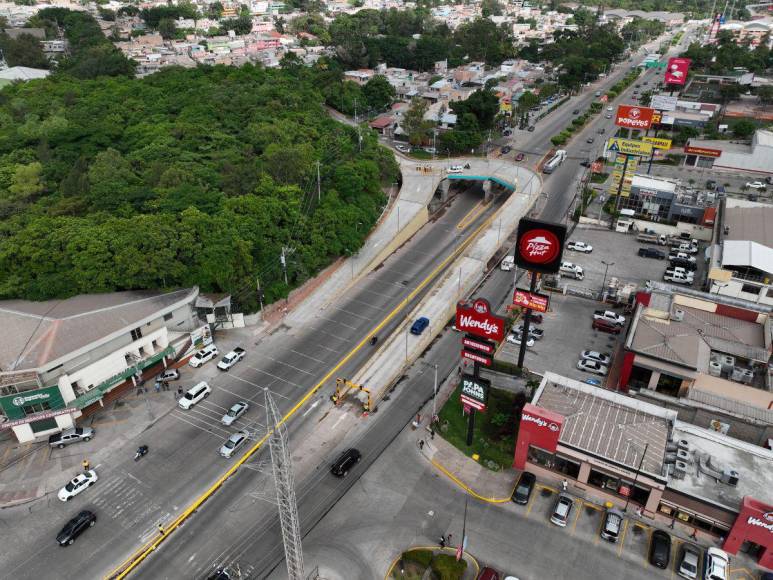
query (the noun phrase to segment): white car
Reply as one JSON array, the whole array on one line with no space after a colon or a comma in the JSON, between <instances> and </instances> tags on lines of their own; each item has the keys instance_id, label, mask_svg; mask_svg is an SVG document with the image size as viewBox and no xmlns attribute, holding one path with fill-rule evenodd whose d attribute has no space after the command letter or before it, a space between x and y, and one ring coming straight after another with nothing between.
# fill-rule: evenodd
<instances>
[{"instance_id":1,"label":"white car","mask_svg":"<svg viewBox=\"0 0 773 580\"><path fill-rule=\"evenodd\" d=\"M197 368L216 357L220 353L214 344L210 344L194 354L189 360L189 365L194 368Z\"/></svg>"},{"instance_id":2,"label":"white car","mask_svg":"<svg viewBox=\"0 0 773 580\"><path fill-rule=\"evenodd\" d=\"M584 350L581 354L581 359L584 360L594 361L599 363L602 365L608 366L611 361L611 357L609 355L601 353L597 351L588 350Z\"/></svg>"},{"instance_id":3,"label":"white car","mask_svg":"<svg viewBox=\"0 0 773 580\"><path fill-rule=\"evenodd\" d=\"M613 106L608 106L607 109L608 112L612 112L614 110Z\"/></svg>"},{"instance_id":4,"label":"white car","mask_svg":"<svg viewBox=\"0 0 773 580\"><path fill-rule=\"evenodd\" d=\"M756 181L752 182L747 182L744 187L755 189L764 189L766 188L766 184L760 181Z\"/></svg>"},{"instance_id":5,"label":"white car","mask_svg":"<svg viewBox=\"0 0 773 580\"><path fill-rule=\"evenodd\" d=\"M62 501L67 501L79 494L87 488L93 485L98 479L96 472L93 470L88 470L76 476L62 488L58 491L58 499Z\"/></svg>"},{"instance_id":6,"label":"white car","mask_svg":"<svg viewBox=\"0 0 773 580\"><path fill-rule=\"evenodd\" d=\"M704 558L704 578L710 580L725 580L728 578L729 558L728 554L720 549L711 547L707 549Z\"/></svg>"},{"instance_id":7,"label":"white car","mask_svg":"<svg viewBox=\"0 0 773 580\"><path fill-rule=\"evenodd\" d=\"M249 404L244 401L239 401L233 405L229 410L221 419L221 423L227 426L229 426L246 412L249 408Z\"/></svg>"},{"instance_id":8,"label":"white car","mask_svg":"<svg viewBox=\"0 0 773 580\"><path fill-rule=\"evenodd\" d=\"M507 342L512 343L516 345L521 345L521 334L511 334L507 336ZM526 346L529 348L533 347L535 343L535 339L530 336L526 342Z\"/></svg>"},{"instance_id":9,"label":"white car","mask_svg":"<svg viewBox=\"0 0 773 580\"><path fill-rule=\"evenodd\" d=\"M452 165L454 166L450 166L447 170L448 173L455 174L459 174L463 172L463 166L459 165Z\"/></svg>"},{"instance_id":10,"label":"white car","mask_svg":"<svg viewBox=\"0 0 773 580\"><path fill-rule=\"evenodd\" d=\"M222 457L229 458L248 440L248 434L242 430L230 436L223 446L220 449L219 453Z\"/></svg>"},{"instance_id":11,"label":"white car","mask_svg":"<svg viewBox=\"0 0 773 580\"><path fill-rule=\"evenodd\" d=\"M586 243L581 241L574 241L568 243L566 247L570 250L586 253L591 253L593 249L592 245Z\"/></svg>"},{"instance_id":12,"label":"white car","mask_svg":"<svg viewBox=\"0 0 773 580\"><path fill-rule=\"evenodd\" d=\"M399 151L405 153L409 153L410 151L410 147L400 144L398 144L394 147Z\"/></svg>"},{"instance_id":13,"label":"white car","mask_svg":"<svg viewBox=\"0 0 773 580\"><path fill-rule=\"evenodd\" d=\"M224 356L222 360L218 363L217 368L220 370L227 371L231 369L235 364L244 358L246 352L243 348L237 347L231 351Z\"/></svg>"},{"instance_id":14,"label":"white car","mask_svg":"<svg viewBox=\"0 0 773 580\"><path fill-rule=\"evenodd\" d=\"M608 372L608 368L596 361L583 359L578 361L577 368L584 371L602 376L606 376Z\"/></svg>"}]
</instances>

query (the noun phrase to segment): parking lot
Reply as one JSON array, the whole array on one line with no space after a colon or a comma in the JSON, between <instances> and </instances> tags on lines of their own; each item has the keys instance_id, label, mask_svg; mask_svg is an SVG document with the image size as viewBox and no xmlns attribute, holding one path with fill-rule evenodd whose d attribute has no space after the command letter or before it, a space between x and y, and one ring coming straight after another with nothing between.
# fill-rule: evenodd
<instances>
[{"instance_id":1,"label":"parking lot","mask_svg":"<svg viewBox=\"0 0 773 580\"><path fill-rule=\"evenodd\" d=\"M625 518L617 543L611 543L601 538L600 534L605 514L604 509L579 497L574 497L574 504L566 527L562 529L549 522L557 499L558 489L537 482L527 506L513 505L512 509L528 519L535 520L554 529L554 534L565 534L578 540L593 543L593 551L598 551L608 558L619 558L630 562L630 566L642 567L648 570L650 578L673 578L677 576L678 565L685 542L678 538L671 536L671 552L668 566L662 570L650 564L648 559L653 528L644 522L634 518ZM729 580L738 580L742 578L749 578L748 571L740 567L734 567L731 559ZM700 554L698 578L702 577L702 561L704 549L693 545Z\"/></svg>"}]
</instances>

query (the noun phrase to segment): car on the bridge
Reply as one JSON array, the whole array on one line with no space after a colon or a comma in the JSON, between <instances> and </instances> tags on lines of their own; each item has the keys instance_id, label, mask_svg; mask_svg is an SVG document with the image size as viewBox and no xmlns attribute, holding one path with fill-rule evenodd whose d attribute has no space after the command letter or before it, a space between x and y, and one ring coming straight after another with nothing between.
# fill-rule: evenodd
<instances>
[{"instance_id":1,"label":"car on the bridge","mask_svg":"<svg viewBox=\"0 0 773 580\"><path fill-rule=\"evenodd\" d=\"M220 448L219 453L223 458L230 458L248 439L248 434L244 431L240 431L230 436L223 446Z\"/></svg>"},{"instance_id":2,"label":"car on the bridge","mask_svg":"<svg viewBox=\"0 0 773 580\"><path fill-rule=\"evenodd\" d=\"M462 173L464 169L462 165L451 165L447 170L448 173L453 174L458 174Z\"/></svg>"},{"instance_id":3,"label":"car on the bridge","mask_svg":"<svg viewBox=\"0 0 773 580\"><path fill-rule=\"evenodd\" d=\"M62 488L58 492L57 496L60 501L68 501L79 494L86 489L94 484L98 479L96 472L93 470L89 470L77 475Z\"/></svg>"},{"instance_id":4,"label":"car on the bridge","mask_svg":"<svg viewBox=\"0 0 773 580\"><path fill-rule=\"evenodd\" d=\"M83 441L89 441L94 436L95 432L93 428L87 427L78 427L64 430L60 433L51 435L48 440L50 446L60 448L60 449L72 443Z\"/></svg>"},{"instance_id":5,"label":"car on the bridge","mask_svg":"<svg viewBox=\"0 0 773 580\"><path fill-rule=\"evenodd\" d=\"M428 327L430 322L427 317L419 317L413 324L410 329L410 333L416 335L421 335L424 330Z\"/></svg>"},{"instance_id":6,"label":"car on the bridge","mask_svg":"<svg viewBox=\"0 0 773 580\"><path fill-rule=\"evenodd\" d=\"M221 418L221 423L224 425L229 426L246 412L249 408L249 404L244 401L239 401L230 407L229 411Z\"/></svg>"},{"instance_id":7,"label":"car on the bridge","mask_svg":"<svg viewBox=\"0 0 773 580\"><path fill-rule=\"evenodd\" d=\"M754 181L752 182L747 182L745 185L746 188L757 189L764 189L766 188L766 184L760 181Z\"/></svg>"},{"instance_id":8,"label":"car on the bridge","mask_svg":"<svg viewBox=\"0 0 773 580\"><path fill-rule=\"evenodd\" d=\"M592 253L593 249L592 245L586 243L581 241L571 241L567 243L566 248L569 250L586 253Z\"/></svg>"},{"instance_id":9,"label":"car on the bridge","mask_svg":"<svg viewBox=\"0 0 773 580\"><path fill-rule=\"evenodd\" d=\"M606 376L608 372L608 368L597 361L581 359L577 364L577 369L602 376Z\"/></svg>"},{"instance_id":10,"label":"car on the bridge","mask_svg":"<svg viewBox=\"0 0 773 580\"><path fill-rule=\"evenodd\" d=\"M354 448L350 448L342 453L331 466L331 473L338 477L344 477L348 474L349 470L361 460L361 455L360 451Z\"/></svg>"},{"instance_id":11,"label":"car on the bridge","mask_svg":"<svg viewBox=\"0 0 773 580\"><path fill-rule=\"evenodd\" d=\"M61 546L71 545L84 530L95 525L96 521L96 515L92 512L87 510L83 510L70 520L57 535L56 539L58 544Z\"/></svg>"}]
</instances>

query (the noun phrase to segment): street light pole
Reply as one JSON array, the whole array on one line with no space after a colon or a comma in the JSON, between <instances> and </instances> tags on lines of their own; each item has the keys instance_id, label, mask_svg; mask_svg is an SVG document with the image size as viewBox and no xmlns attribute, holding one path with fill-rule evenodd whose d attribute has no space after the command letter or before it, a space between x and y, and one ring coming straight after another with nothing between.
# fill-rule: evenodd
<instances>
[{"instance_id":1,"label":"street light pole","mask_svg":"<svg viewBox=\"0 0 773 580\"><path fill-rule=\"evenodd\" d=\"M436 408L436 398L438 386L438 365L436 362L434 365L434 377L433 400L433 411L432 416L431 423L434 422L436 415L437 417Z\"/></svg>"},{"instance_id":2,"label":"street light pole","mask_svg":"<svg viewBox=\"0 0 773 580\"><path fill-rule=\"evenodd\" d=\"M609 267L614 265L616 263L612 262L607 262L602 260L601 262L604 266L605 264L604 280L603 278L601 293L602 291L602 298L603 296L606 281L608 269Z\"/></svg>"},{"instance_id":3,"label":"street light pole","mask_svg":"<svg viewBox=\"0 0 773 580\"><path fill-rule=\"evenodd\" d=\"M631 491L628 495L625 503L624 512L627 512L627 508L629 504L630 498L633 492L634 492L635 486L638 480L639 474L643 465L643 462L647 452L649 443L646 443L637 468Z\"/></svg>"}]
</instances>

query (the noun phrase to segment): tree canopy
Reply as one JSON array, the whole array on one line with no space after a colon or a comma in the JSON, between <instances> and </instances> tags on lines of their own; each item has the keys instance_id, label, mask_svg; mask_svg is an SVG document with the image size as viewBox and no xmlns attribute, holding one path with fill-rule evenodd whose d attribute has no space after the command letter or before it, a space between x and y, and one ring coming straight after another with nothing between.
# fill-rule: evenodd
<instances>
[{"instance_id":1,"label":"tree canopy","mask_svg":"<svg viewBox=\"0 0 773 580\"><path fill-rule=\"evenodd\" d=\"M232 292L244 305L253 294L257 275L269 301L283 295L347 251L356 251L385 204L381 182L391 183L397 171L392 154L379 146L375 136L366 131L360 153L355 130L332 121L322 108L322 69L267 70L249 65L239 68L224 67L170 68L141 80L124 77L77 80L62 74L35 82L8 86L0 92L0 298L43 299L126 289L163 288L198 285L204 290ZM284 246L294 248L287 261L289 286L284 284L279 257ZM321 197L317 198L317 162L321 177Z\"/></svg>"}]
</instances>

